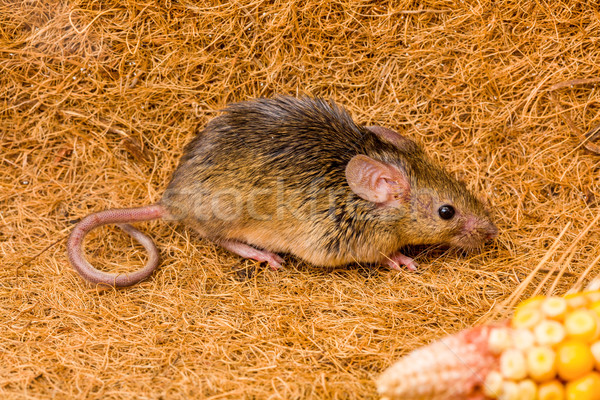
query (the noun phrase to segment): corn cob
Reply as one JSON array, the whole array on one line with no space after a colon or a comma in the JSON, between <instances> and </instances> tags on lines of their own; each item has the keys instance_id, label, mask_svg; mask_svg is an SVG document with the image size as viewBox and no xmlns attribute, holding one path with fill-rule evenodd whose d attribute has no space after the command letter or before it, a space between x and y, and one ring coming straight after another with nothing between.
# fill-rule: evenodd
<instances>
[{"instance_id":1,"label":"corn cob","mask_svg":"<svg viewBox=\"0 0 600 400\"><path fill-rule=\"evenodd\" d=\"M518 305L511 320L504 324L471 328L433 343L409 354L386 370L377 381L377 387L384 400L456 400L460 399L539 400L600 400L600 291L590 291L561 297L535 297Z\"/></svg>"}]
</instances>

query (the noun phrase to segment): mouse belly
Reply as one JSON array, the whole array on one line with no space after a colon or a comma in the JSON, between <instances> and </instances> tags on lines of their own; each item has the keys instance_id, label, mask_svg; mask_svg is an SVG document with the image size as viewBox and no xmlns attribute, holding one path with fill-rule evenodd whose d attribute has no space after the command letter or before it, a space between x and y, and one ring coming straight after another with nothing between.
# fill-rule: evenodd
<instances>
[{"instance_id":1,"label":"mouse belly","mask_svg":"<svg viewBox=\"0 0 600 400\"><path fill-rule=\"evenodd\" d=\"M274 270L279 269L285 260L275 253L284 253L291 254L315 266L334 267L352 264L365 264L386 265L394 270L401 271L404 264L408 270L415 271L418 265L415 261L401 253L382 249L377 249L375 245L368 244L360 246L361 250L353 249L345 247L334 252L325 243L324 239L320 241L299 232L293 232L299 228L286 230L280 227L264 228L240 228L222 231L218 238L214 236L215 230L204 227L200 224L194 222L189 224L202 236L211 240L225 249L242 257L266 263Z\"/></svg>"},{"instance_id":2,"label":"mouse belly","mask_svg":"<svg viewBox=\"0 0 600 400\"><path fill-rule=\"evenodd\" d=\"M379 249L375 243L352 246L348 244L331 246L327 245L328 241L321 235L314 233L315 229L301 224L285 227L280 225L260 228L250 227L232 230L225 236L230 240L245 243L262 250L275 253L289 253L315 266L333 267L355 263L376 264L385 264L395 252L391 250ZM305 232L314 232L309 235Z\"/></svg>"}]
</instances>

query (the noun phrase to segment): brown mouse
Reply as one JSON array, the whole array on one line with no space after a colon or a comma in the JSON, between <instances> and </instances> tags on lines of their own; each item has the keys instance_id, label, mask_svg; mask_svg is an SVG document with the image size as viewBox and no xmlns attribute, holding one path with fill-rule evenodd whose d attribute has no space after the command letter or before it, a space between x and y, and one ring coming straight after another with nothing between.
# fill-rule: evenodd
<instances>
[{"instance_id":1,"label":"brown mouse","mask_svg":"<svg viewBox=\"0 0 600 400\"><path fill-rule=\"evenodd\" d=\"M73 266L87 281L112 286L128 286L148 277L158 264L158 252L152 240L127 223L162 218L191 226L204 237L241 256L268 263L272 268L279 268L283 260L277 253L290 253L316 266L336 266L351 263L382 263L399 270L401 264L413 270L417 264L398 250L405 245L444 244L465 249L474 249L497 235L497 230L482 204L458 181L433 162L415 142L389 129L377 126L366 127L356 124L345 110L328 101L310 98L277 97L272 99L258 99L229 105L220 116L213 119L187 146L169 185L159 203L141 208L107 210L89 215L76 225L68 240L68 255ZM142 244L151 254L145 267L131 274L113 274L97 270L84 259L82 244L85 234L94 228L111 222L117 224Z\"/></svg>"}]
</instances>

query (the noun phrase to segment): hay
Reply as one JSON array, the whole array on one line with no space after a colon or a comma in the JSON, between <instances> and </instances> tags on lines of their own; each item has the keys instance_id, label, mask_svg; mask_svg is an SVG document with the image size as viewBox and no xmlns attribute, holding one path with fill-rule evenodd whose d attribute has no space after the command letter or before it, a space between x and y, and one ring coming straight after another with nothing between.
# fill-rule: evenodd
<instances>
[{"instance_id":1,"label":"hay","mask_svg":"<svg viewBox=\"0 0 600 400\"><path fill-rule=\"evenodd\" d=\"M476 322L510 295L542 258L565 226L571 224L543 268L552 268L568 246L597 214L600 203L599 156L583 146L594 141L582 134L600 124L598 87L600 15L594 1L551 2L517 1L483 2L431 0L422 2L288 1L242 1L211 4L173 1L133 2L6 2L0 5L0 250L0 397L4 399L61 398L359 399L377 397L372 379L405 352ZM490 203L501 231L499 240L480 254L460 255L436 249L413 253L425 269L420 275L354 266L335 270L315 269L289 257L287 268L275 272L240 259L194 236L188 229L160 222L140 225L157 243L164 261L152 279L128 290L99 292L90 289L68 266L63 241L77 219L95 210L145 204L158 200L190 135L229 102L279 93L312 94L332 98L346 106L360 123L384 125L406 132ZM116 271L142 266L145 254L116 229L105 228L89 236L88 253L94 263ZM560 267L566 269L555 292L564 293L600 252L598 227L594 225ZM522 296L528 296L547 271L542 269Z\"/></svg>"}]
</instances>

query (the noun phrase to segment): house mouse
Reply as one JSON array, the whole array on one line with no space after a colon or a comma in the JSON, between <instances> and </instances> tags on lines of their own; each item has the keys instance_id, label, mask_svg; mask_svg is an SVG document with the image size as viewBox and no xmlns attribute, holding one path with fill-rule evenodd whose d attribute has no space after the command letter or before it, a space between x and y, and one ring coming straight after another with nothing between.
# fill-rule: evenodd
<instances>
[{"instance_id":1,"label":"house mouse","mask_svg":"<svg viewBox=\"0 0 600 400\"><path fill-rule=\"evenodd\" d=\"M188 144L166 190L158 203L140 208L106 210L89 215L79 222L72 231L67 244L69 260L82 277L93 283L119 287L132 285L149 276L158 264L158 252L151 239L128 223L161 218L186 223L202 236L243 257L267 263L273 268L279 268L283 260L279 254L289 253L317 266L337 266L352 263L381 263L399 271L401 264L413 271L418 264L398 250L405 245L444 244L464 249L474 249L497 235L497 230L484 206L459 182L429 158L418 144L394 131L380 126L362 126L355 123L347 111L332 102L317 98L297 98L283 96L269 99L264 98L232 104L226 107L221 115L213 119ZM117 224L146 248L151 256L145 267L130 274L116 274L99 271L89 264L83 254L82 242L88 231L103 224Z\"/></svg>"}]
</instances>

